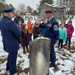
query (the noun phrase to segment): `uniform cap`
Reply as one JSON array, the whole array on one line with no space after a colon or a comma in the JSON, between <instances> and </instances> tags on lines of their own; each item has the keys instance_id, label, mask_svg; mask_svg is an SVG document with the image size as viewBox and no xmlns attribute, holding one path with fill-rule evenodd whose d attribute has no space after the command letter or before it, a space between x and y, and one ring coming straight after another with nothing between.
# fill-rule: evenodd
<instances>
[{"instance_id":1,"label":"uniform cap","mask_svg":"<svg viewBox=\"0 0 75 75\"><path fill-rule=\"evenodd\" d=\"M44 12L46 13L53 13L53 11L49 9Z\"/></svg>"},{"instance_id":2,"label":"uniform cap","mask_svg":"<svg viewBox=\"0 0 75 75\"><path fill-rule=\"evenodd\" d=\"M11 12L15 9L11 7L12 8L7 7L9 8L5 8L4 7L3 12Z\"/></svg>"}]
</instances>

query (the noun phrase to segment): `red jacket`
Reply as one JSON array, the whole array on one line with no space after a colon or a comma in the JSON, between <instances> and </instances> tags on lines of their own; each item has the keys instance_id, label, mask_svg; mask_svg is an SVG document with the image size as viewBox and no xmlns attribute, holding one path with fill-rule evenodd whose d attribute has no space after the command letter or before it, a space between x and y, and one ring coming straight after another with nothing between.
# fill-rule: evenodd
<instances>
[{"instance_id":1,"label":"red jacket","mask_svg":"<svg viewBox=\"0 0 75 75\"><path fill-rule=\"evenodd\" d=\"M72 35L74 31L74 27L71 25L66 25L67 32L67 36L68 38L72 38Z\"/></svg>"}]
</instances>

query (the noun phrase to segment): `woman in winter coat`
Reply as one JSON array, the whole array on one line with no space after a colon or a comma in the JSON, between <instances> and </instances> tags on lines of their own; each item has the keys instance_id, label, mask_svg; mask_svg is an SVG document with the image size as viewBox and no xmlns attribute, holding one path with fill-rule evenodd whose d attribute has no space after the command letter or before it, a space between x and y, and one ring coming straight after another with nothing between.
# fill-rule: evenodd
<instances>
[{"instance_id":1,"label":"woman in winter coat","mask_svg":"<svg viewBox=\"0 0 75 75\"><path fill-rule=\"evenodd\" d=\"M41 28L39 26L40 24L38 20L36 20L35 23L33 30L33 39L37 39L36 38L41 36L42 34Z\"/></svg>"},{"instance_id":2,"label":"woman in winter coat","mask_svg":"<svg viewBox=\"0 0 75 75\"><path fill-rule=\"evenodd\" d=\"M21 43L23 48L23 52L25 55L26 51L29 52L28 47L29 41L28 32L26 28L26 25L22 25L21 28L22 34ZM25 48L26 46L26 50Z\"/></svg>"},{"instance_id":3,"label":"woman in winter coat","mask_svg":"<svg viewBox=\"0 0 75 75\"><path fill-rule=\"evenodd\" d=\"M69 42L68 45L69 49L70 47L72 35L74 31L74 28L72 24L72 23L71 19L68 23L68 25L66 25L67 33L67 35L66 46L68 41Z\"/></svg>"}]
</instances>

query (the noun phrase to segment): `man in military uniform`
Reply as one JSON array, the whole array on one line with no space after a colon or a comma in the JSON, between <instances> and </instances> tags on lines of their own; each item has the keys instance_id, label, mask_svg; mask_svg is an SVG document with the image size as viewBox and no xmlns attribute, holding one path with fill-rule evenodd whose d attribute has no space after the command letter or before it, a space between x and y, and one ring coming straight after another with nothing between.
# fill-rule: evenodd
<instances>
[{"instance_id":1,"label":"man in military uniform","mask_svg":"<svg viewBox=\"0 0 75 75\"><path fill-rule=\"evenodd\" d=\"M17 53L19 49L19 38L21 37L21 33L18 28L15 22L13 20L12 22L13 14L13 8L5 8L3 9L4 15L1 21L0 22L0 27L3 41L4 50L7 52L8 52L8 58L6 67L6 71L10 71L10 75L13 75L19 71L16 69L16 67Z\"/></svg>"},{"instance_id":2,"label":"man in military uniform","mask_svg":"<svg viewBox=\"0 0 75 75\"><path fill-rule=\"evenodd\" d=\"M50 67L54 67L56 71L56 69L57 67L55 63L56 61L56 57L54 49L54 46L56 42L58 39L59 35L58 28L58 24L54 16L53 17L53 13L52 10L46 10L45 13L46 13L46 17L48 20L46 29L45 36L46 37L51 39L51 44L50 48L51 46L50 51Z\"/></svg>"}]
</instances>

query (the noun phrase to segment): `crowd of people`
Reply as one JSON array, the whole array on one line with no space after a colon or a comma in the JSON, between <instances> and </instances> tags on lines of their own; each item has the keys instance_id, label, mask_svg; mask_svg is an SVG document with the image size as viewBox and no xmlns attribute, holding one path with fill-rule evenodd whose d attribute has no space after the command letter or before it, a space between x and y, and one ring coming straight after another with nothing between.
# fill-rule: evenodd
<instances>
[{"instance_id":1,"label":"crowd of people","mask_svg":"<svg viewBox=\"0 0 75 75\"><path fill-rule=\"evenodd\" d=\"M27 43L26 48L28 44L29 46L29 41L32 41L32 33L33 35L33 39L37 39L35 38L43 36L44 38L45 34L47 21L47 19L45 18L42 20L35 20L35 21L34 25L31 20L28 20L27 24L24 24L24 20L21 16L21 13L20 12L17 12L16 16L17 15L14 20L17 24L18 28L19 26L20 31L22 31L22 38L26 39L24 40L26 41L23 41ZM74 31L74 26L73 28L72 22L70 19L66 25L65 21L62 21L60 25L58 22L59 26L59 33L58 46L58 50L62 50L65 45L66 47L68 43L68 48L72 47L71 46L71 41L72 35ZM25 33L27 34L23 35L23 32ZM24 44L23 42L22 46L23 48L23 44ZM26 38L23 37L28 37ZM28 52L28 47L27 50ZM25 51L24 53L26 53ZM24 31L25 29L25 32ZM63 43L64 43L64 44L63 45Z\"/></svg>"},{"instance_id":2,"label":"crowd of people","mask_svg":"<svg viewBox=\"0 0 75 75\"><path fill-rule=\"evenodd\" d=\"M68 48L71 48L71 41L72 35L74 31L74 26L73 28L72 21L70 19L66 25L64 20L63 22L62 22L59 29L59 39L58 48L61 44L61 47L59 48L63 48L63 46L65 46L69 45L68 46ZM63 45L63 42L65 42L65 44Z\"/></svg>"},{"instance_id":3,"label":"crowd of people","mask_svg":"<svg viewBox=\"0 0 75 75\"><path fill-rule=\"evenodd\" d=\"M54 48L54 46L58 40L58 50L63 50L64 45L65 46L68 46L69 49L71 46L71 41L72 35L74 31L74 26L73 28L72 22L70 19L66 25L65 21L62 21L61 24L59 24L53 15L53 14L52 10L46 10L45 12L46 16L47 17L42 20L41 21L37 19L33 25L32 21L29 19L27 23L28 24L23 24L25 23L23 18L21 17L21 13L18 11L16 14L16 18L15 16L14 21L11 20L13 16L12 14L13 12L12 13L13 9L12 8L8 8L3 10L4 12L4 16L0 23L0 27L2 35L3 40L4 50L9 53L8 58L7 66L6 67L6 71L10 70L10 75L12 75L18 72L18 69L17 71L16 67L17 51L19 50L19 46L23 48L23 53L26 54L24 53L29 52L29 42L32 41L32 34L33 36L33 40L37 38L42 36L51 39L51 43L50 56L50 67L54 67L56 70L57 68L55 61L56 63L56 56ZM15 64L11 65L13 61L13 63Z\"/></svg>"}]
</instances>

